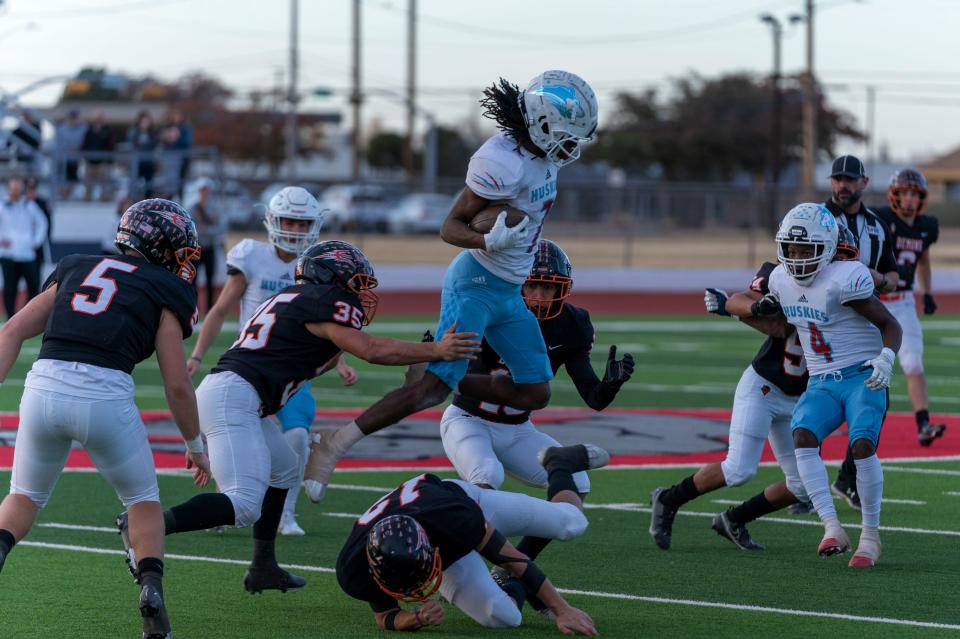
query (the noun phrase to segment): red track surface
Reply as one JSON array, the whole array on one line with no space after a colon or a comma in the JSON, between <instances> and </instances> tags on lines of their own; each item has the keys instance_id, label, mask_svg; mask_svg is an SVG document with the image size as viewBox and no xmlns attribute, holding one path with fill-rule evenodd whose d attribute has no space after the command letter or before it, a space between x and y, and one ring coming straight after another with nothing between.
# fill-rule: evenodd
<instances>
[{"instance_id":1,"label":"red track surface","mask_svg":"<svg viewBox=\"0 0 960 639\"><path fill-rule=\"evenodd\" d=\"M959 457L960 453L960 418L953 417L947 420L949 427L945 436L926 449L917 445L915 424L911 413L892 413L888 416L881 438L879 453L881 459ZM665 454L647 455L639 454L615 455L610 462L612 466L679 464L700 464L722 461L724 452L709 452L690 454ZM418 468L452 468L447 457L435 457L407 460L346 459L337 467L345 469ZM679 415L715 419L729 419L729 410L629 410L625 409L617 412L631 413ZM843 460L847 441L844 430L825 440L822 450L824 458L831 461ZM538 423L547 423L586 412L579 409L548 409L537 416ZM174 453L155 453L155 461L158 468L183 468L183 455ZM90 468L93 464L83 451L75 450L70 453L67 464L68 468ZM0 446L0 469L11 467L13 459L13 448ZM323 410L323 415L329 417L352 417L361 412L357 409ZM16 415L0 415L0 428L11 429L16 427ZM416 415L417 418L439 420L442 410L429 410ZM170 418L168 413L158 411L144 413L144 419ZM762 460L766 462L776 461L767 445ZM152 442L179 441L176 437L151 437Z\"/></svg>"}]
</instances>

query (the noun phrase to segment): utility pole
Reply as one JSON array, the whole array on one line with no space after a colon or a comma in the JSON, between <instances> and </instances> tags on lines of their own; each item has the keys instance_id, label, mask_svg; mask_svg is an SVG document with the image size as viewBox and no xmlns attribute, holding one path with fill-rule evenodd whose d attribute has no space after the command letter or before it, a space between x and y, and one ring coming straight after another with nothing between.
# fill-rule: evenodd
<instances>
[{"instance_id":1,"label":"utility pole","mask_svg":"<svg viewBox=\"0 0 960 639\"><path fill-rule=\"evenodd\" d=\"M867 160L868 170L867 175L873 175L874 165L877 161L875 147L876 133L875 126L876 98L876 85L866 85L866 91L867 111L866 115L867 151Z\"/></svg>"},{"instance_id":2,"label":"utility pole","mask_svg":"<svg viewBox=\"0 0 960 639\"><path fill-rule=\"evenodd\" d=\"M760 20L768 24L771 28L773 39L773 66L771 78L772 92L772 105L770 155L770 174L769 197L770 214L768 223L772 223L778 217L777 212L778 204L777 200L779 179L781 168L781 96L780 89L781 65L781 45L783 30L781 22L774 16L768 13L760 16Z\"/></svg>"},{"instance_id":3,"label":"utility pole","mask_svg":"<svg viewBox=\"0 0 960 639\"><path fill-rule=\"evenodd\" d=\"M288 107L286 122L288 180L292 181L296 180L296 169L298 138L297 115L297 108L299 99L297 86L298 76L298 0L290 0L290 39L289 62L289 82L287 95Z\"/></svg>"},{"instance_id":4,"label":"utility pole","mask_svg":"<svg viewBox=\"0 0 960 639\"><path fill-rule=\"evenodd\" d=\"M360 174L361 138L361 106L362 102L361 83L361 0L353 0L352 49L352 88L350 99L352 106L353 129L352 134L352 179L355 181L359 180Z\"/></svg>"},{"instance_id":5,"label":"utility pole","mask_svg":"<svg viewBox=\"0 0 960 639\"><path fill-rule=\"evenodd\" d=\"M408 0L407 63L407 106L406 137L403 152L403 161L407 179L412 180L414 173L414 163L413 144L415 123L416 97L416 24L417 0Z\"/></svg>"},{"instance_id":6,"label":"utility pole","mask_svg":"<svg viewBox=\"0 0 960 639\"><path fill-rule=\"evenodd\" d=\"M806 0L806 72L804 78L803 124L803 160L802 183L805 199L810 200L814 198L814 169L817 145L816 132L816 122L818 103L817 92L814 74L814 0Z\"/></svg>"}]
</instances>

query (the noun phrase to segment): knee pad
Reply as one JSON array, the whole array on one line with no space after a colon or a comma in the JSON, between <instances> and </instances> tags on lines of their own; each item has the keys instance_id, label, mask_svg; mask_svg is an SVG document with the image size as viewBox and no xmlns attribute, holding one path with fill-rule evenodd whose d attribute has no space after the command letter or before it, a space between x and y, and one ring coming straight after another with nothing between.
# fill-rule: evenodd
<instances>
[{"instance_id":1,"label":"knee pad","mask_svg":"<svg viewBox=\"0 0 960 639\"><path fill-rule=\"evenodd\" d=\"M486 484L498 490L503 483L505 478L503 466L495 458L486 460L473 468L467 481L475 485Z\"/></svg>"},{"instance_id":2,"label":"knee pad","mask_svg":"<svg viewBox=\"0 0 960 639\"><path fill-rule=\"evenodd\" d=\"M735 487L744 484L756 476L757 468L735 468L726 458L721 464L721 468L727 486Z\"/></svg>"},{"instance_id":3,"label":"knee pad","mask_svg":"<svg viewBox=\"0 0 960 639\"><path fill-rule=\"evenodd\" d=\"M919 375L924 373L922 357L914 353L910 353L905 355L898 355L901 368L905 375Z\"/></svg>"},{"instance_id":4,"label":"knee pad","mask_svg":"<svg viewBox=\"0 0 960 639\"><path fill-rule=\"evenodd\" d=\"M489 605L487 617L480 621L481 625L492 628L512 628L517 627L521 624L522 618L522 614L512 599L504 593L501 592L502 596L497 596Z\"/></svg>"},{"instance_id":5,"label":"knee pad","mask_svg":"<svg viewBox=\"0 0 960 639\"><path fill-rule=\"evenodd\" d=\"M565 508L563 526L561 534L558 539L562 541L567 541L578 538L584 534L588 526L588 520L582 511L571 504L562 504L570 508Z\"/></svg>"},{"instance_id":6,"label":"knee pad","mask_svg":"<svg viewBox=\"0 0 960 639\"><path fill-rule=\"evenodd\" d=\"M300 459L306 459L309 453L309 431L305 428L298 427L284 432L284 437L290 446Z\"/></svg>"}]
</instances>

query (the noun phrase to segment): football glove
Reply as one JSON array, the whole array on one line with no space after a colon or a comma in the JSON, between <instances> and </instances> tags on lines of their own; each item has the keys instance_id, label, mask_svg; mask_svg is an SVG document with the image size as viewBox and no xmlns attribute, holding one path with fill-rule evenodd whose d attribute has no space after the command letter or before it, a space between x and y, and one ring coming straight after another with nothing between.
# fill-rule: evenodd
<instances>
[{"instance_id":1,"label":"football glove","mask_svg":"<svg viewBox=\"0 0 960 639\"><path fill-rule=\"evenodd\" d=\"M865 381L865 385L872 390L882 390L888 388L891 380L892 371L896 355L890 348L884 347L878 356L865 362L861 368L862 371L868 367L872 367L873 371L870 377Z\"/></svg>"},{"instance_id":2,"label":"football glove","mask_svg":"<svg viewBox=\"0 0 960 639\"><path fill-rule=\"evenodd\" d=\"M926 293L922 296L923 307L923 311L924 315L933 315L937 309L937 305L932 294Z\"/></svg>"},{"instance_id":3,"label":"football glove","mask_svg":"<svg viewBox=\"0 0 960 639\"><path fill-rule=\"evenodd\" d=\"M495 252L502 251L521 246L525 244L527 239L527 226L531 218L525 216L523 220L515 226L511 227L506 227L506 211L501 211L498 216L494 225L489 232L484 235L485 250L489 252Z\"/></svg>"},{"instance_id":4,"label":"football glove","mask_svg":"<svg viewBox=\"0 0 960 639\"><path fill-rule=\"evenodd\" d=\"M609 352L604 376L602 382L610 386L614 386L618 387L630 379L634 370L634 359L632 355L628 353L624 354L622 359L616 360L617 345L611 345Z\"/></svg>"},{"instance_id":5,"label":"football glove","mask_svg":"<svg viewBox=\"0 0 960 639\"><path fill-rule=\"evenodd\" d=\"M731 314L726 311L726 303L728 298L728 294L722 290L714 288L705 288L704 300L707 312L717 314L723 316L728 316Z\"/></svg>"},{"instance_id":6,"label":"football glove","mask_svg":"<svg viewBox=\"0 0 960 639\"><path fill-rule=\"evenodd\" d=\"M770 316L775 315L780 312L782 308L778 299L774 294L768 292L762 299L755 302L751 305L751 313L755 316Z\"/></svg>"}]
</instances>

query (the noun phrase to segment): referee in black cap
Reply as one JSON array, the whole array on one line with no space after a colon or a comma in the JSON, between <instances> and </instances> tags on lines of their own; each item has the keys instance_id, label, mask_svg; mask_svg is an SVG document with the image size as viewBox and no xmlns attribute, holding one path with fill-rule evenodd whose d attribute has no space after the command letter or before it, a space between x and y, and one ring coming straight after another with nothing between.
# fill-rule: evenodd
<instances>
[{"instance_id":1,"label":"referee in black cap","mask_svg":"<svg viewBox=\"0 0 960 639\"><path fill-rule=\"evenodd\" d=\"M854 155L844 155L834 159L830 176L832 196L824 204L835 216L837 220L852 232L858 244L860 261L868 267L873 278L877 293L888 293L896 290L899 277L893 249L893 238L877 215L862 203L861 197L869 182L862 162ZM844 498L849 505L857 510L861 509L856 483L856 469L851 450L848 446L846 457L837 477L831 488L834 493Z\"/></svg>"}]
</instances>

